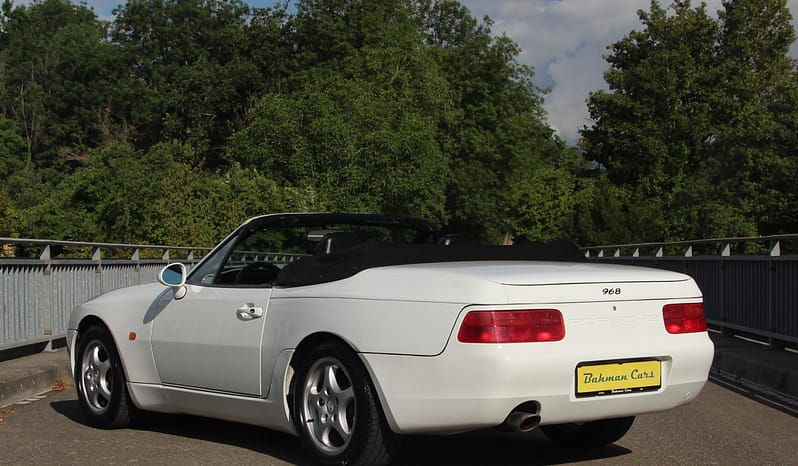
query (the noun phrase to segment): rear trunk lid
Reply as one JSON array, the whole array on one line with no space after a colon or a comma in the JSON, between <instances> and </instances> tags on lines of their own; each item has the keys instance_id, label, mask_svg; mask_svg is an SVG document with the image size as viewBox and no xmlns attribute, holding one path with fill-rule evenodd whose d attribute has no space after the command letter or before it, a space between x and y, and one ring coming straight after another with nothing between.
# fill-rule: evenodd
<instances>
[{"instance_id":1,"label":"rear trunk lid","mask_svg":"<svg viewBox=\"0 0 798 466\"><path fill-rule=\"evenodd\" d=\"M665 299L700 299L702 295L692 278L684 274L658 269L608 264L551 262L504 262L486 262L434 264L423 265L428 269L437 267L441 273L489 281L503 286L507 295L508 303L607 302Z\"/></svg>"}]
</instances>

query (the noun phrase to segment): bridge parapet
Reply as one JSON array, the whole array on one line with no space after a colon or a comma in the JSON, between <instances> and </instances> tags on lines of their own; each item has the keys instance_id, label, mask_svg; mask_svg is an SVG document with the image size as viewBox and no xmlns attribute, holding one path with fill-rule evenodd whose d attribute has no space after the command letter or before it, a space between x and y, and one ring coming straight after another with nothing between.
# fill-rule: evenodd
<instances>
[{"instance_id":1,"label":"bridge parapet","mask_svg":"<svg viewBox=\"0 0 798 466\"><path fill-rule=\"evenodd\" d=\"M158 270L171 261L180 261L192 266L211 248L83 242L9 238L0 237L0 351L35 344L49 345L64 337L70 311L79 304L99 295L117 288L156 281Z\"/></svg>"},{"instance_id":2,"label":"bridge parapet","mask_svg":"<svg viewBox=\"0 0 798 466\"><path fill-rule=\"evenodd\" d=\"M798 247L798 235L776 235L770 236L739 238L721 238L676 242L624 244L586 247L582 248L586 257L593 260L661 268L684 273L693 277L703 291L708 323L727 334L738 333L763 339L773 348L798 347Z\"/></svg>"}]
</instances>

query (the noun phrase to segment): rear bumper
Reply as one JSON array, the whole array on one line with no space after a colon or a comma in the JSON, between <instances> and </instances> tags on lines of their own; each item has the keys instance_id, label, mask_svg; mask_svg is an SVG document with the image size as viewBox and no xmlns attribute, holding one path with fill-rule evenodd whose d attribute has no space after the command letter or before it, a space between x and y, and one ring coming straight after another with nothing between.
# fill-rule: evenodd
<instances>
[{"instance_id":1,"label":"rear bumper","mask_svg":"<svg viewBox=\"0 0 798 466\"><path fill-rule=\"evenodd\" d=\"M712 344L706 333L671 336L659 343L649 341L626 341L622 344L609 342L601 349L579 347L565 342L495 345L451 343L440 356L428 357L376 354L362 354L363 359L377 385L385 413L393 430L399 433L456 432L500 425L516 406L527 401L535 401L540 405L541 425L584 421L636 415L670 409L689 402L697 396L706 382L714 353ZM576 398L576 365L582 362L626 360L635 358L653 358L661 361L662 385L655 391L582 398Z\"/></svg>"}]
</instances>

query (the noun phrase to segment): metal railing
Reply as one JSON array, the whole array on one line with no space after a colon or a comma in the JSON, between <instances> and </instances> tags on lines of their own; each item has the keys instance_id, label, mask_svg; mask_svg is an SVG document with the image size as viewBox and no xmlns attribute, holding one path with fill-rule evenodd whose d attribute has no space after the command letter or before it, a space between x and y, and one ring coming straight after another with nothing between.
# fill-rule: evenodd
<instances>
[{"instance_id":1,"label":"metal railing","mask_svg":"<svg viewBox=\"0 0 798 466\"><path fill-rule=\"evenodd\" d=\"M185 247L23 239L0 237L0 351L38 343L50 346L52 342L64 337L70 312L76 306L90 299L117 288L156 281L158 271L167 263L177 260L190 266L198 262L197 253L205 254L211 249Z\"/></svg>"},{"instance_id":2,"label":"metal railing","mask_svg":"<svg viewBox=\"0 0 798 466\"><path fill-rule=\"evenodd\" d=\"M70 311L79 304L106 292L126 286L157 281L157 272L168 262L177 260L190 266L198 262L195 253L207 253L210 248L0 238L0 350L36 343L47 343L64 336ZM774 348L798 343L798 254L783 254L798 244L798 234L751 238L727 238L661 243L640 243L587 247L582 249L589 259L667 269L692 275L703 291L708 322L722 331L737 331L764 337Z\"/></svg>"},{"instance_id":3,"label":"metal railing","mask_svg":"<svg viewBox=\"0 0 798 466\"><path fill-rule=\"evenodd\" d=\"M798 244L798 234L743 238L726 238L660 243L643 243L597 246L582 248L588 259L661 268L684 273L693 277L703 292L708 324L727 333L739 332L764 338L774 349L798 343L798 254L783 254Z\"/></svg>"}]
</instances>

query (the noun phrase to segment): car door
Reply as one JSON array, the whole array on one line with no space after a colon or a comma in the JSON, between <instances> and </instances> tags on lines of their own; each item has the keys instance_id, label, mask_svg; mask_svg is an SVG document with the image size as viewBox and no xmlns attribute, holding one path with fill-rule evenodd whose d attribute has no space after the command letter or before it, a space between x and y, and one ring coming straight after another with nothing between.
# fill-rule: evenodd
<instances>
[{"instance_id":1,"label":"car door","mask_svg":"<svg viewBox=\"0 0 798 466\"><path fill-rule=\"evenodd\" d=\"M262 234L255 230L244 230L230 238L199 265L189 277L184 296L173 300L154 317L151 338L153 357L163 384L245 395L258 396L263 394L261 348L272 282L279 271L279 267L264 260L268 255L259 251L270 246Z\"/></svg>"},{"instance_id":2,"label":"car door","mask_svg":"<svg viewBox=\"0 0 798 466\"><path fill-rule=\"evenodd\" d=\"M162 310L154 320L151 340L154 359L162 382L166 384L255 396L262 394L261 379L260 350L270 289L201 286L187 285L187 293L182 299L174 300Z\"/></svg>"}]
</instances>

